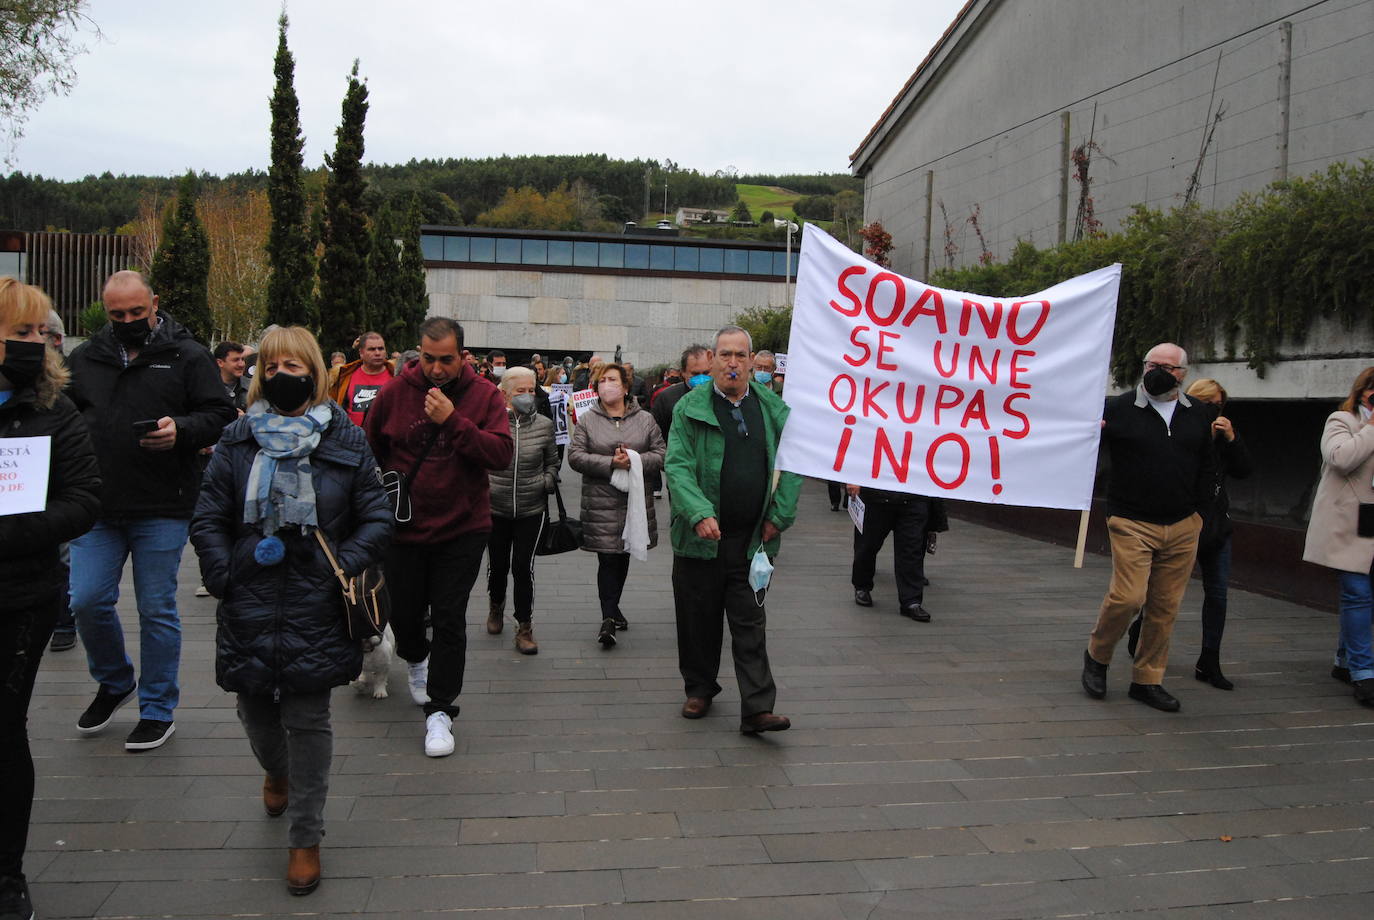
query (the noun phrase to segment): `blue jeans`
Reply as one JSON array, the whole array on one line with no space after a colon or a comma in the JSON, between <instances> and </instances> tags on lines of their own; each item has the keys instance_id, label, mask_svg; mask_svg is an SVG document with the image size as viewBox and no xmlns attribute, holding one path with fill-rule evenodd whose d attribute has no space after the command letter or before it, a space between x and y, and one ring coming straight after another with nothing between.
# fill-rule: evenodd
<instances>
[{"instance_id":1,"label":"blue jeans","mask_svg":"<svg viewBox=\"0 0 1374 920\"><path fill-rule=\"evenodd\" d=\"M1371 595L1371 579L1369 575L1340 571L1339 576L1340 591L1339 614L1339 641L1336 657L1336 665L1349 668L1351 680L1360 680L1374 678L1374 657L1371 653L1371 611L1374 606L1374 599Z\"/></svg>"},{"instance_id":2,"label":"blue jeans","mask_svg":"<svg viewBox=\"0 0 1374 920\"><path fill-rule=\"evenodd\" d=\"M71 606L86 653L90 674L108 693L124 693L135 685L134 667L126 652L124 634L116 608L125 560L132 554L134 583L140 626L140 718L170 722L179 699L178 674L182 633L176 603L177 574L188 533L188 519L152 518L134 520L100 520L91 531L71 542Z\"/></svg>"},{"instance_id":3,"label":"blue jeans","mask_svg":"<svg viewBox=\"0 0 1374 920\"><path fill-rule=\"evenodd\" d=\"M1232 553L1232 542L1229 536L1218 546L1198 551L1197 560L1201 571L1204 594L1201 613L1202 629L1202 649L1219 651L1226 621L1228 584Z\"/></svg>"}]
</instances>

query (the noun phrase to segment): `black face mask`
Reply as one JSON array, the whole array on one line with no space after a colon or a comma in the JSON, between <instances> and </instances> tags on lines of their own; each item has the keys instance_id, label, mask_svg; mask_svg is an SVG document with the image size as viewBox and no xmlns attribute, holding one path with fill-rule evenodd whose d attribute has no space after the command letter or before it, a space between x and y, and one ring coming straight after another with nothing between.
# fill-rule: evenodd
<instances>
[{"instance_id":1,"label":"black face mask","mask_svg":"<svg viewBox=\"0 0 1374 920\"><path fill-rule=\"evenodd\" d=\"M1178 387L1179 383L1172 373L1157 367L1146 372L1143 378L1143 384L1147 393L1152 396L1159 397Z\"/></svg>"},{"instance_id":2,"label":"black face mask","mask_svg":"<svg viewBox=\"0 0 1374 920\"><path fill-rule=\"evenodd\" d=\"M115 339L126 348L137 348L145 344L151 328L150 320L146 317L128 322L111 321L112 333Z\"/></svg>"},{"instance_id":3,"label":"black face mask","mask_svg":"<svg viewBox=\"0 0 1374 920\"><path fill-rule=\"evenodd\" d=\"M280 371L264 380L261 387L264 395L277 410L284 413L292 412L304 405L315 393L315 383L311 375L297 376Z\"/></svg>"},{"instance_id":4,"label":"black face mask","mask_svg":"<svg viewBox=\"0 0 1374 920\"><path fill-rule=\"evenodd\" d=\"M0 365L0 370L15 389L19 389L29 385L41 374L45 359L47 346L43 343L15 340L5 340L5 359Z\"/></svg>"}]
</instances>

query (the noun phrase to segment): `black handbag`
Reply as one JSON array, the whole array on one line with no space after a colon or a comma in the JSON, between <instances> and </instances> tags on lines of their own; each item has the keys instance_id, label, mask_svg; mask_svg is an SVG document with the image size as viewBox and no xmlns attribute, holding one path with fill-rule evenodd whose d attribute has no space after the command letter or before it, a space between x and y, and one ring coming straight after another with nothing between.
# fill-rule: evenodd
<instances>
[{"instance_id":1,"label":"black handbag","mask_svg":"<svg viewBox=\"0 0 1374 920\"><path fill-rule=\"evenodd\" d=\"M409 493L409 482L413 480L425 458L437 440L441 430L437 425L435 431L417 456L408 474L395 470L389 470L381 473L381 483L392 509L394 521L402 524L409 523L412 518L412 508Z\"/></svg>"},{"instance_id":2,"label":"black handbag","mask_svg":"<svg viewBox=\"0 0 1374 920\"><path fill-rule=\"evenodd\" d=\"M383 569L381 565L370 566L357 576L350 577L345 574L321 530L317 528L315 534L336 577L341 585L345 614L345 622L349 637L360 645L365 652L375 648L381 641L390 617L390 603Z\"/></svg>"},{"instance_id":3,"label":"black handbag","mask_svg":"<svg viewBox=\"0 0 1374 920\"><path fill-rule=\"evenodd\" d=\"M536 555L541 556L556 555L581 548L583 544L582 524L579 520L568 517L559 487L555 483L555 496L559 514L557 522L546 520L546 524L536 550Z\"/></svg>"}]
</instances>

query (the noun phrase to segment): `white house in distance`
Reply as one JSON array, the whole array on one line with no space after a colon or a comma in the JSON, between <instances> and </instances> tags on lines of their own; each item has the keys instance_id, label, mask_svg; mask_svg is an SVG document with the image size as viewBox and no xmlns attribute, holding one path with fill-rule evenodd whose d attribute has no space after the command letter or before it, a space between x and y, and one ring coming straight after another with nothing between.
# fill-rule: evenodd
<instances>
[{"instance_id":1,"label":"white house in distance","mask_svg":"<svg viewBox=\"0 0 1374 920\"><path fill-rule=\"evenodd\" d=\"M703 208L679 207L675 213L674 222L679 226L687 226L702 223L719 223L723 224L729 221L729 211Z\"/></svg>"}]
</instances>

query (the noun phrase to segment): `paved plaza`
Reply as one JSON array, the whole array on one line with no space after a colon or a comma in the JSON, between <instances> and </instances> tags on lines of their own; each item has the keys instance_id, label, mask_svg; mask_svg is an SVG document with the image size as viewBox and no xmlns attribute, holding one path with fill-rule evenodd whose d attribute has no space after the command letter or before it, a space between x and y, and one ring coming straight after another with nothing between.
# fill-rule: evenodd
<instances>
[{"instance_id":1,"label":"paved plaza","mask_svg":"<svg viewBox=\"0 0 1374 920\"><path fill-rule=\"evenodd\" d=\"M1328 613L1234 591L1222 662L1238 689L1228 694L1194 681L1201 584L1191 583L1166 682L1184 708L1172 716L1128 700L1126 650L1117 651L1106 701L1090 701L1078 686L1082 652L1110 571L1102 556L1072 569L1072 550L956 521L929 564L928 625L898 616L889 550L881 555L873 610L852 604L849 519L830 511L822 483L807 482L797 526L786 535L769 603L769 650L790 732L743 737L728 647L722 694L705 720L681 719L667 541L632 567L623 608L632 626L609 653L596 644L595 559L583 552L538 561L534 657L512 650L513 622L499 638L485 635L485 593L470 603L468 669L453 757L429 760L421 753L424 723L397 663L388 700L374 701L343 687L334 693L335 755L319 890L305 899L286 894L286 821L263 814L260 774L227 695L213 684L214 599L192 597L199 574L188 548L180 587L185 634L176 735L160 751L126 754L121 743L138 715L128 706L104 735L79 738L74 723L94 692L80 650L46 655L30 716L39 779L27 865L39 917L454 916L482 920L862 920L1128 915L1134 918L1361 918L1374 917L1374 716L1328 675L1336 621ZM136 622L127 572L122 606L127 630ZM564 494L576 508L576 475L565 473Z\"/></svg>"}]
</instances>

